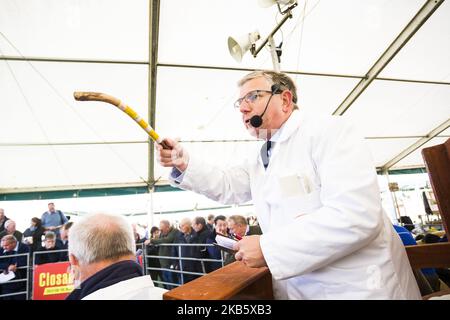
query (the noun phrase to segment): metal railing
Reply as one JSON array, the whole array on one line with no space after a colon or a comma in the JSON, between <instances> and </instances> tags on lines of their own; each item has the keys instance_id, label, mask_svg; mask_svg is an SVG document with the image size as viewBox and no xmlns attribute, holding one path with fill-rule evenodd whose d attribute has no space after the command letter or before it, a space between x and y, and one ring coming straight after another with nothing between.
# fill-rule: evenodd
<instances>
[{"instance_id":1,"label":"metal railing","mask_svg":"<svg viewBox=\"0 0 450 320\"><path fill-rule=\"evenodd\" d=\"M29 257L30 259L29 253L23 253L19 254L16 254L4 256L0 256L0 262L4 259L8 259L20 257L25 257L26 259L26 263L24 266L20 266L16 268L16 270L15 274L17 275L17 270L26 270L25 275L26 273L26 278L19 278L15 280L11 280L4 282L0 283L0 299L6 297L16 296L25 294L25 299L28 300L29 296L29 279L30 281L28 269L29 269ZM8 286L13 283L23 283L21 282L25 282L25 291L21 291L9 293L4 294L2 293L5 286ZM9 268L9 266L6 267ZM18 263L17 261L16 264Z\"/></svg>"},{"instance_id":2,"label":"metal railing","mask_svg":"<svg viewBox=\"0 0 450 320\"><path fill-rule=\"evenodd\" d=\"M33 258L32 263L33 261L33 268L36 264L36 256L43 255L50 255L56 253L60 253L64 252L68 253L68 249L58 249L58 250L40 251L34 251L33 254ZM68 261L68 259L64 259L66 260L57 261L59 262Z\"/></svg>"},{"instance_id":3,"label":"metal railing","mask_svg":"<svg viewBox=\"0 0 450 320\"><path fill-rule=\"evenodd\" d=\"M155 284L170 286L174 287L179 286L185 283L185 275L201 276L207 273L205 263L220 263L221 268L224 264L224 256L222 251L221 254L221 259L197 258L186 256L182 256L182 247L201 247L203 248L215 246L212 244L195 244L177 243L153 245L146 246L142 243L136 244L136 248L142 250L142 265L144 274L149 275L150 271L169 272L179 275L178 282L168 282L156 279L151 278ZM16 257L25 257L26 261L26 265L17 267L17 270L26 270L26 277L22 279L14 279L0 284L0 289L4 285L25 282L26 290L10 293L0 294L0 299L6 297L24 295L26 300L32 299L34 286L33 274L36 264L36 258L40 255L68 252L67 248L58 250L44 251L35 251L32 253L26 253L4 256L0 256L0 259L10 259ZM177 249L177 256L147 255L147 248L152 246L157 247L165 246L176 247ZM160 268L148 266L148 259L165 259L174 260L178 262L179 269ZM186 270L183 265L183 261L197 261L201 264L202 272L198 272ZM58 261L59 262L69 261L66 259ZM136 261L138 262L138 256L136 256Z\"/></svg>"},{"instance_id":4,"label":"metal railing","mask_svg":"<svg viewBox=\"0 0 450 320\"><path fill-rule=\"evenodd\" d=\"M214 244L205 244L197 243L199 244L177 243L165 243L167 244L151 245L148 246L160 247L162 246L177 247L177 256L147 255L147 246L143 246L143 257L145 274L147 274L151 271L162 271L174 273L180 275L179 282L171 282L161 281L156 279L152 279L155 284L159 284L176 287L181 285L185 283L185 275L204 276L207 272L204 262L220 263L223 268L224 262L224 256L221 250L221 259L198 258L186 256L181 255L181 247L200 247L204 248L209 247L214 247ZM166 268L149 267L147 266L149 258L154 259L163 259L174 260L178 261L179 269L171 268L170 269ZM202 272L196 272L192 271L184 270L183 265L183 261L197 261L201 263Z\"/></svg>"}]
</instances>

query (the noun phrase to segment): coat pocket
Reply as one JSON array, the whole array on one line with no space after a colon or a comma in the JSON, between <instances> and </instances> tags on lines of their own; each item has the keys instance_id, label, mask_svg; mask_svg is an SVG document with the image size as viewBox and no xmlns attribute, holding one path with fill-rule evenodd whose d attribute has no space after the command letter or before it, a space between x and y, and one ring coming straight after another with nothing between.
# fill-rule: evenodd
<instances>
[{"instance_id":1,"label":"coat pocket","mask_svg":"<svg viewBox=\"0 0 450 320\"><path fill-rule=\"evenodd\" d=\"M295 219L305 215L313 213L315 210L319 209L322 205L320 198L320 190L317 189L310 192L310 193L288 198L284 200L284 213L287 218Z\"/></svg>"},{"instance_id":2,"label":"coat pocket","mask_svg":"<svg viewBox=\"0 0 450 320\"><path fill-rule=\"evenodd\" d=\"M278 178L278 183L280 194L282 199L287 199L307 195L313 191L313 187L309 177L303 174L294 174L290 175L283 176Z\"/></svg>"}]
</instances>

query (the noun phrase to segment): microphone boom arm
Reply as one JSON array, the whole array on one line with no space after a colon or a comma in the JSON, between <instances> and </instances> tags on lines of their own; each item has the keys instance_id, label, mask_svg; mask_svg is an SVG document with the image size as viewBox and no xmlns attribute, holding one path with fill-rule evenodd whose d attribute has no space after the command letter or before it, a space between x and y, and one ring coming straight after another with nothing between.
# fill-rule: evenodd
<instances>
[{"instance_id":1,"label":"microphone boom arm","mask_svg":"<svg viewBox=\"0 0 450 320\"><path fill-rule=\"evenodd\" d=\"M278 24L261 44L258 48L252 47L251 48L251 53L255 59L257 55L264 47L270 40L281 27L289 18L292 18L292 14L290 10L294 7L297 5L295 5L291 7L287 11L288 14L285 16L283 18Z\"/></svg>"}]
</instances>

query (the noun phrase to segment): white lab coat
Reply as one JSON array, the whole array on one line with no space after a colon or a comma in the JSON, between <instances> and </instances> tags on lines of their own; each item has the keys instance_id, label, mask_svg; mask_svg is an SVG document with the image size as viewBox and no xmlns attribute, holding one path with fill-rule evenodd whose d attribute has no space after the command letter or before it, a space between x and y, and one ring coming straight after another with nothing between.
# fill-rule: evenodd
<instances>
[{"instance_id":1,"label":"white lab coat","mask_svg":"<svg viewBox=\"0 0 450 320\"><path fill-rule=\"evenodd\" d=\"M153 282L150 276L146 276L136 277L131 279L122 281L108 287L96 291L84 297L82 300L162 300L162 296L167 290L154 286Z\"/></svg>"},{"instance_id":2,"label":"white lab coat","mask_svg":"<svg viewBox=\"0 0 450 320\"><path fill-rule=\"evenodd\" d=\"M421 299L420 293L409 263L404 247L382 208L377 179L370 153L363 140L343 117L319 116L299 110L293 112L282 128L272 152L267 170L263 167L259 151L255 149L255 156L245 162L242 166L226 169L210 165L192 155L180 185L171 178L172 185L203 194L212 199L226 204L243 203L252 199L263 234L260 239L261 248L273 278L274 296L278 299Z\"/></svg>"}]
</instances>

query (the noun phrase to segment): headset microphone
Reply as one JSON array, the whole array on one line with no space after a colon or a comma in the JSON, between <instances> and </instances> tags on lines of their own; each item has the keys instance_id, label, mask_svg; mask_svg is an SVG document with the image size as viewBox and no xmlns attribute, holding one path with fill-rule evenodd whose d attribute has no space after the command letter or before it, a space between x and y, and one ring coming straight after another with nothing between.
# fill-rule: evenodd
<instances>
[{"instance_id":1,"label":"headset microphone","mask_svg":"<svg viewBox=\"0 0 450 320\"><path fill-rule=\"evenodd\" d=\"M267 109L271 99L273 95L278 94L282 92L280 84L273 84L271 87L271 95L268 101L262 114L260 115L253 115L249 121L252 126L252 127L257 128L261 126L263 122L263 120L262 118L265 113Z\"/></svg>"}]
</instances>

